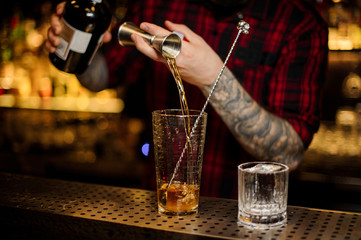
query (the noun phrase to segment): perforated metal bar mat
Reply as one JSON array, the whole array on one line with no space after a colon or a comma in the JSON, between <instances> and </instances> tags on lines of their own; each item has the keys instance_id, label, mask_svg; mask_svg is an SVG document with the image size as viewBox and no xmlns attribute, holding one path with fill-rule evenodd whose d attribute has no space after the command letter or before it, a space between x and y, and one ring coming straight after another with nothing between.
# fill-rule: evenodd
<instances>
[{"instance_id":1,"label":"perforated metal bar mat","mask_svg":"<svg viewBox=\"0 0 361 240\"><path fill-rule=\"evenodd\" d=\"M278 229L258 231L237 226L237 201L232 200L209 198L201 198L199 214L197 216L175 217L162 216L157 213L155 192L149 191L67 181L0 173L0 225L5 228L0 232L21 238L26 238L30 236L38 238L83 239L178 239L328 239L361 239L361 214L355 213L329 211L288 206L288 226Z\"/></svg>"}]
</instances>

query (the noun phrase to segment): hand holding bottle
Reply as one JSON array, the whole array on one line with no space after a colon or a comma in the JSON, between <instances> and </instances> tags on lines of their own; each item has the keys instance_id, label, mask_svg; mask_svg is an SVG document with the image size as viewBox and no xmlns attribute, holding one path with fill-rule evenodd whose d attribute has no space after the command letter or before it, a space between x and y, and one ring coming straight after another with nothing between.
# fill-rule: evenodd
<instances>
[{"instance_id":1,"label":"hand holding bottle","mask_svg":"<svg viewBox=\"0 0 361 240\"><path fill-rule=\"evenodd\" d=\"M77 0L64 2L57 5L56 12L51 17L51 25L48 31L48 38L45 44L46 48L50 52L49 57L54 66L63 71L71 73L82 73L90 63L101 42L109 42L111 38L111 34L107 30L110 24L111 18L111 14L107 5L104 1L100 0L88 1L90 0Z\"/></svg>"}]
</instances>

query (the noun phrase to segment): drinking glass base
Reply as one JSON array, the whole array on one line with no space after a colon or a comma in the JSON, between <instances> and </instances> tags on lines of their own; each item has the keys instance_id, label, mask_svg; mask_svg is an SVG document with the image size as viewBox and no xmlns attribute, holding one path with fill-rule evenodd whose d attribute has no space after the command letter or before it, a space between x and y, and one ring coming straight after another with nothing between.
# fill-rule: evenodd
<instances>
[{"instance_id":1,"label":"drinking glass base","mask_svg":"<svg viewBox=\"0 0 361 240\"><path fill-rule=\"evenodd\" d=\"M266 216L259 217L261 216L245 217L239 216L238 219L238 223L237 221L238 226L243 226L247 228L254 229L264 230L269 229L281 228L287 224L287 216L285 215L278 215L276 216L270 216L264 217Z\"/></svg>"},{"instance_id":2,"label":"drinking glass base","mask_svg":"<svg viewBox=\"0 0 361 240\"><path fill-rule=\"evenodd\" d=\"M198 214L198 208L190 211L181 211L177 212L173 211L169 211L160 206L158 206L158 213L163 215L172 216L186 216Z\"/></svg>"}]
</instances>

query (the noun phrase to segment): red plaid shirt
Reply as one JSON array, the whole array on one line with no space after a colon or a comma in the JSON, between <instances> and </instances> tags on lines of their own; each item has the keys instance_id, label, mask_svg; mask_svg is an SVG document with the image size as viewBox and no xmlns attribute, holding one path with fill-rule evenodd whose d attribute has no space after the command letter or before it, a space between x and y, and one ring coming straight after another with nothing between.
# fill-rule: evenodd
<instances>
[{"instance_id":1,"label":"red plaid shirt","mask_svg":"<svg viewBox=\"0 0 361 240\"><path fill-rule=\"evenodd\" d=\"M313 9L302 1L292 0L252 0L249 5L225 16L205 7L201 0L174 0L170 1L154 0L137 1L132 0L125 20L134 22L137 26L144 21L163 26L164 20L168 19L176 23L183 23L203 38L224 60L238 32L236 25L242 17L251 27L249 35L241 35L227 66L235 75L244 87L257 102L270 112L288 120L297 132L307 148L319 126L319 114L320 88L325 78L327 59L327 26ZM180 107L177 88L170 72L164 64L152 61L131 47L126 48L119 45L114 32L113 43L106 46L106 56L110 71L110 85L114 86L122 82L128 85L128 113L145 116L151 131L151 110ZM254 160L237 142L215 111L209 106L207 110L208 120L202 177L201 195L207 196L231 198L237 197L237 166L242 162ZM201 109L205 101L205 97L197 87L184 83L187 100L190 108ZM151 132L144 137L152 143ZM150 173L155 173L154 168L150 168Z\"/></svg>"}]
</instances>

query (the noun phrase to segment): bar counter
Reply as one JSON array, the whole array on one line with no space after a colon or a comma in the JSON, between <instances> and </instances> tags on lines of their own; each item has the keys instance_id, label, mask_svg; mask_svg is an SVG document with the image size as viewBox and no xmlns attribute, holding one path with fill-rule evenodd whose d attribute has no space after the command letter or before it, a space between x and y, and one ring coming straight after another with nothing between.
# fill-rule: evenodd
<instances>
[{"instance_id":1,"label":"bar counter","mask_svg":"<svg viewBox=\"0 0 361 240\"><path fill-rule=\"evenodd\" d=\"M143 190L77 182L15 174L1 172L0 177L0 239L7 239L167 239L328 239L361 239L361 213L335 211L288 206L288 222L286 226L278 229L266 230L252 230L237 226L237 200L201 197L198 215L181 217L162 216L157 213L156 192Z\"/></svg>"}]
</instances>

